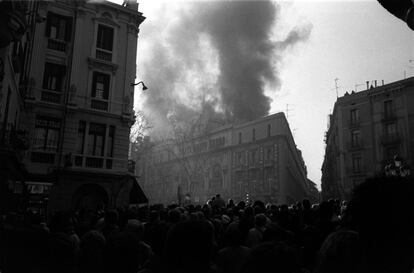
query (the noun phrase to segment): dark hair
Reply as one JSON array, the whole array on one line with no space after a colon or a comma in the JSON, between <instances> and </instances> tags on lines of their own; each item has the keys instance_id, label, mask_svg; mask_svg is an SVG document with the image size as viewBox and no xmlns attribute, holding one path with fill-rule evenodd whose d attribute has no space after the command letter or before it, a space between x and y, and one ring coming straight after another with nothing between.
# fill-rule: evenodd
<instances>
[{"instance_id":1,"label":"dark hair","mask_svg":"<svg viewBox=\"0 0 414 273\"><path fill-rule=\"evenodd\" d=\"M206 221L187 221L185 222L181 222L173 226L168 233L166 243L164 254L164 259L169 272L194 272L194 268L197 268L201 271L208 271L214 245L214 233L212 225Z\"/></svg>"},{"instance_id":2,"label":"dark hair","mask_svg":"<svg viewBox=\"0 0 414 273\"><path fill-rule=\"evenodd\" d=\"M298 249L294 247L284 243L264 243L259 245L252 249L252 251L246 261L241 272L244 273L267 273L271 272L286 273L297 273L301 272L300 265Z\"/></svg>"},{"instance_id":3,"label":"dark hair","mask_svg":"<svg viewBox=\"0 0 414 273\"><path fill-rule=\"evenodd\" d=\"M369 179L354 189L352 198L348 206L348 211L351 224L359 233L362 246L367 254L366 257L366 271L373 272L389 272L410 273L414 267L414 208L412 204L412 199L414 195L414 183L413 179L394 177L378 177Z\"/></svg>"}]
</instances>

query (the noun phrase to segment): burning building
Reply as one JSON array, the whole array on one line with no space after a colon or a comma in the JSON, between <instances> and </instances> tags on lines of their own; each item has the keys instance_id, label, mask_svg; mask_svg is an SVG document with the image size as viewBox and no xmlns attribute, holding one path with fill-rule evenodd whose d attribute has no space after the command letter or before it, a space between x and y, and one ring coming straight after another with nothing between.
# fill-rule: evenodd
<instances>
[{"instance_id":1,"label":"burning building","mask_svg":"<svg viewBox=\"0 0 414 273\"><path fill-rule=\"evenodd\" d=\"M236 201L249 201L260 200L267 202L289 204L307 198L312 191L311 186L307 179L307 170L300 151L296 146L286 118L283 113L278 113L247 122L221 126L196 135L189 135L181 134L165 140L150 143L146 141L140 174L142 178L140 182L151 203L167 203L180 202L189 197L193 203L203 203L219 192L225 199L230 198Z\"/></svg>"}]
</instances>

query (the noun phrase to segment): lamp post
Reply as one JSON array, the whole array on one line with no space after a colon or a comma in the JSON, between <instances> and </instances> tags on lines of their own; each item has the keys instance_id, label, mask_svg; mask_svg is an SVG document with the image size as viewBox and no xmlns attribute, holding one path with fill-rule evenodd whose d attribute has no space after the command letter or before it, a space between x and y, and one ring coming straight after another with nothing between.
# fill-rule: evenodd
<instances>
[{"instance_id":1,"label":"lamp post","mask_svg":"<svg viewBox=\"0 0 414 273\"><path fill-rule=\"evenodd\" d=\"M131 86L136 86L140 84L142 84L142 90L144 91L148 89L148 88L144 83L143 81L139 81L138 83L131 83Z\"/></svg>"}]
</instances>

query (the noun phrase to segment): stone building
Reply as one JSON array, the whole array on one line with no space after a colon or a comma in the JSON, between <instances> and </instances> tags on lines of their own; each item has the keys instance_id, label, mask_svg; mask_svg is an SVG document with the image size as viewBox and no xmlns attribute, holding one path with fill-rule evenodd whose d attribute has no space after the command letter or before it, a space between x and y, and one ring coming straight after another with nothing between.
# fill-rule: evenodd
<instances>
[{"instance_id":1,"label":"stone building","mask_svg":"<svg viewBox=\"0 0 414 273\"><path fill-rule=\"evenodd\" d=\"M296 146L287 121L283 113L279 113L244 123L227 125L216 128L194 138L176 139L147 145L146 155L143 167L141 184L151 203L162 203L181 202L189 198L194 203L204 203L218 192L226 199L231 198L236 201L252 201L260 199L265 202L286 203L291 203L307 198L312 186L307 179L307 170L300 151Z\"/></svg>"},{"instance_id":2,"label":"stone building","mask_svg":"<svg viewBox=\"0 0 414 273\"><path fill-rule=\"evenodd\" d=\"M33 35L32 48L28 58L28 72L24 80L26 84L22 85L24 106L19 116L19 128L25 130L30 143L23 160L27 173L24 178L24 184L31 204L47 205L51 211L60 209L79 208L115 207L129 204L130 190L137 187L135 177L128 167L129 132L134 120L133 104L134 90L133 84L135 80L137 39L140 25L145 19L138 10L138 2L131 0L122 6L106 1L85 1L55 0L57 1L37 1L36 14L41 18L45 18L44 23L36 25Z\"/></svg>"},{"instance_id":3,"label":"stone building","mask_svg":"<svg viewBox=\"0 0 414 273\"><path fill-rule=\"evenodd\" d=\"M353 187L364 181L366 177L377 175L383 173L384 167L393 161L394 155L399 155L412 169L414 157L414 77L379 86L374 81L374 87L367 82L366 91L348 93L337 99L333 112L330 116L329 127L325 137L326 146L325 157L322 168L322 194L324 199L333 198L349 198Z\"/></svg>"},{"instance_id":4,"label":"stone building","mask_svg":"<svg viewBox=\"0 0 414 273\"><path fill-rule=\"evenodd\" d=\"M42 23L42 19L37 16L36 10L38 3L34 1L1 1L0 4L0 211L17 209L23 206L22 194L23 190L22 182L26 171L22 162L24 154L28 147L28 138L25 131L19 128L19 120L24 103L23 104L24 93L21 87L25 84L24 80L28 70L27 61L32 42L33 30L37 24Z\"/></svg>"}]
</instances>

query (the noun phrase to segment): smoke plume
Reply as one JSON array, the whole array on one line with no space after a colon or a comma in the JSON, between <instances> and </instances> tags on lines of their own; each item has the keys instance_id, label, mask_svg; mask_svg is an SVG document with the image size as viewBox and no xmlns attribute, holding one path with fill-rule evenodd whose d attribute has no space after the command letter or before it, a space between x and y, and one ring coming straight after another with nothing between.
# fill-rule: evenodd
<instances>
[{"instance_id":1,"label":"smoke plume","mask_svg":"<svg viewBox=\"0 0 414 273\"><path fill-rule=\"evenodd\" d=\"M281 88L279 72L284 53L299 42L307 40L312 29L308 26L298 26L290 31L284 40L275 41L273 35L277 28L280 6L272 1L239 1L179 2L179 6L165 4L154 19L143 23L139 43L144 42L149 54L141 57L142 69L140 76L150 88L143 105L144 111L149 114L156 132L165 133L169 126L169 118L173 115L175 119L185 123L205 110L216 118L225 118L232 121L245 121L268 115L272 99L265 95L265 86L275 92Z\"/></svg>"}]
</instances>

